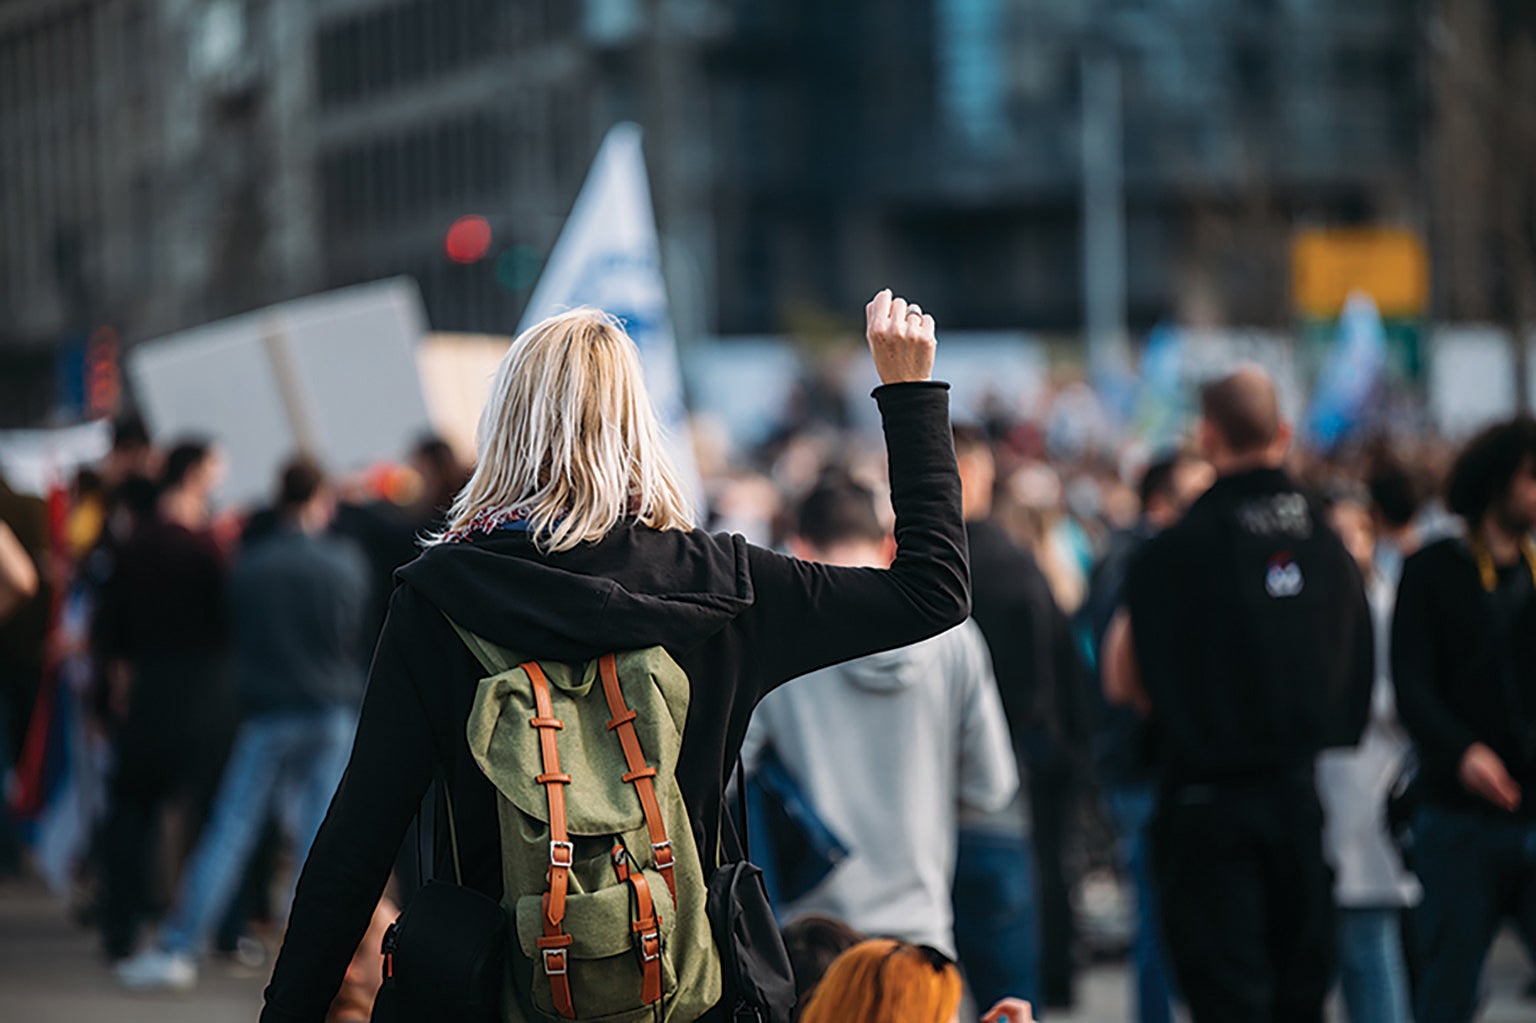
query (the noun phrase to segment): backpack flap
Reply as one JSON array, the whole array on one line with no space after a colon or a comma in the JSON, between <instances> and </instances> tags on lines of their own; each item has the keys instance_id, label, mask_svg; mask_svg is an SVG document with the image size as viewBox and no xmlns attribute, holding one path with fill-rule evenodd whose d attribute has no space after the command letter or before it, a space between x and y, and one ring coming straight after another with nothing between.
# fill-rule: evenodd
<instances>
[{"instance_id":1,"label":"backpack flap","mask_svg":"<svg viewBox=\"0 0 1536 1023\"><path fill-rule=\"evenodd\" d=\"M644 825L642 808L629 786L616 783L627 770L622 748L607 728L600 697L587 701L571 683L580 666L544 664L554 716L563 723L556 736L561 764L571 777L565 791L566 825L572 835L608 838ZM481 680L466 732L471 752L478 765L497 790L523 814L548 826L549 816L545 786L537 780L541 759L539 731L528 725L537 714L531 682L525 669L519 666ZM634 723L651 761L670 752L673 765L682 739L668 715L651 715ZM611 843L600 850L606 856Z\"/></svg>"}]
</instances>

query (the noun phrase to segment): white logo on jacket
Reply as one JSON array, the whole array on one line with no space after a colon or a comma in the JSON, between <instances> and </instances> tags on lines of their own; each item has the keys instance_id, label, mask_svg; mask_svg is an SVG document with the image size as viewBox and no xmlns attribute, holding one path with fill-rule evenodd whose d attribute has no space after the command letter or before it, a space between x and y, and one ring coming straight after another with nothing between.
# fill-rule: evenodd
<instances>
[{"instance_id":1,"label":"white logo on jacket","mask_svg":"<svg viewBox=\"0 0 1536 1023\"><path fill-rule=\"evenodd\" d=\"M1293 561L1288 553L1281 553L1270 559L1265 576L1265 587L1268 594L1274 599L1293 597L1303 592L1304 580L1300 566Z\"/></svg>"}]
</instances>

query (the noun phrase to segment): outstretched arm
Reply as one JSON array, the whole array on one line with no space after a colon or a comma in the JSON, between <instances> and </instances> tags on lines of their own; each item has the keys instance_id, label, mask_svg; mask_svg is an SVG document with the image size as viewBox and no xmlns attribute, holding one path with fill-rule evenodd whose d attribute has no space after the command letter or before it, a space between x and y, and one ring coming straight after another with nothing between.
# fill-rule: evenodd
<instances>
[{"instance_id":1,"label":"outstretched arm","mask_svg":"<svg viewBox=\"0 0 1536 1023\"><path fill-rule=\"evenodd\" d=\"M918 641L957 625L969 614L970 586L959 486L949 420L947 385L930 382L936 342L932 317L914 310L887 290L877 294L866 309L868 342L883 385L874 392L882 414L890 468L891 498L896 514L897 555L889 569L847 568L810 563L754 547L750 563L756 594L754 606L739 622L753 654L747 660L759 695L792 678L827 665Z\"/></svg>"}]
</instances>

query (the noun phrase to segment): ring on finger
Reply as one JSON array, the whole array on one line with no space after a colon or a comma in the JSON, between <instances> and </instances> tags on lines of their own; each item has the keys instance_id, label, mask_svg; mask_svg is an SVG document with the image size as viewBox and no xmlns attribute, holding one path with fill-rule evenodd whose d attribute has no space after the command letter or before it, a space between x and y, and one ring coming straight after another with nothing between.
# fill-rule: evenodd
<instances>
[{"instance_id":1,"label":"ring on finger","mask_svg":"<svg viewBox=\"0 0 1536 1023\"><path fill-rule=\"evenodd\" d=\"M907 316L916 316L920 318L923 314L921 307L914 304L908 309Z\"/></svg>"}]
</instances>

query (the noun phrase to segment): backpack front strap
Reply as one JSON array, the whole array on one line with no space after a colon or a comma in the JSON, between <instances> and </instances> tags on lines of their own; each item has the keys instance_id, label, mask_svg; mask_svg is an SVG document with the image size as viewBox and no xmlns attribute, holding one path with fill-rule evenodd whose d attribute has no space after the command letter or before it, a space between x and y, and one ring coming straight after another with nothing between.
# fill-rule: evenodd
<instances>
[{"instance_id":1,"label":"backpack front strap","mask_svg":"<svg viewBox=\"0 0 1536 1023\"><path fill-rule=\"evenodd\" d=\"M555 733L563 728L563 722L554 717L547 677L537 663L530 661L520 666L530 679L535 700L535 714L529 725L539 731L542 771L534 780L546 789L550 830L548 889L543 898L544 936L536 940L557 1012L565 1019L575 1019L569 976L569 948L573 939L563 931L570 872L573 861L573 846L569 838L564 788L572 779L561 771Z\"/></svg>"},{"instance_id":2,"label":"backpack front strap","mask_svg":"<svg viewBox=\"0 0 1536 1023\"><path fill-rule=\"evenodd\" d=\"M615 654L602 655L599 662L600 675L612 718L607 724L607 729L618 734L629 771L623 775L623 782L633 784L640 801L651 840L654 864L667 883L675 907L677 898L674 871L675 861L672 844L668 837L652 779L658 774L657 769L647 763L633 724L638 714L626 706L617 672Z\"/></svg>"},{"instance_id":3,"label":"backpack front strap","mask_svg":"<svg viewBox=\"0 0 1536 1023\"><path fill-rule=\"evenodd\" d=\"M653 1005L660 1001L662 992L660 918L656 912L649 884L640 870L629 868L627 852L621 844L616 846L612 856L619 881L631 884L635 895L635 916L631 932L636 936L637 950L641 960L642 982L641 998L644 1005Z\"/></svg>"}]
</instances>

